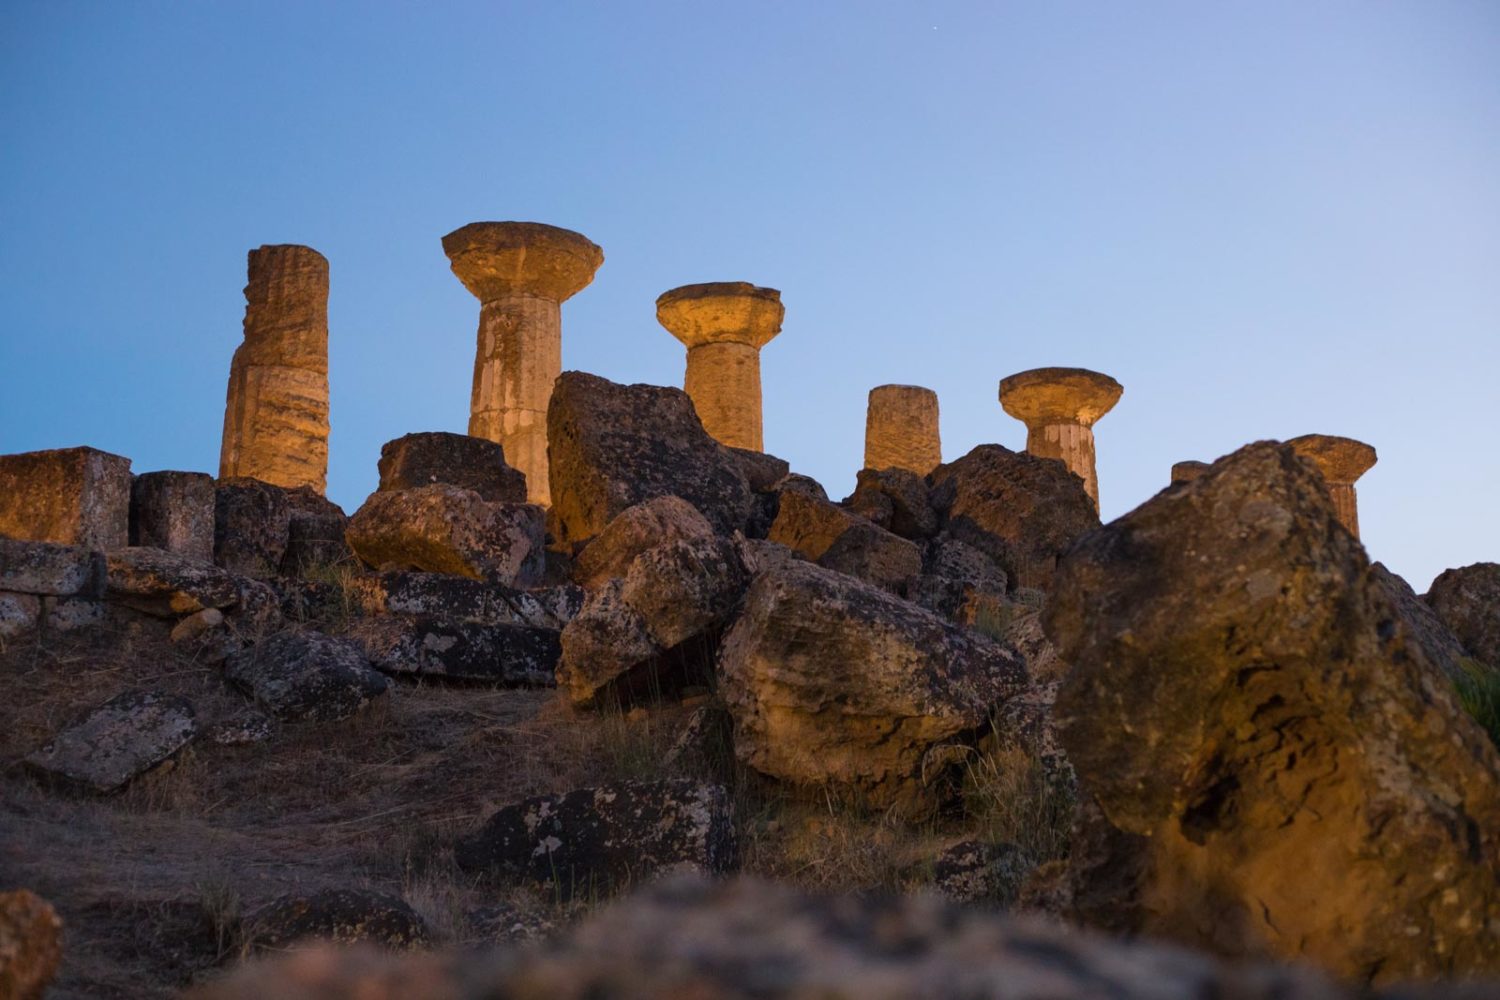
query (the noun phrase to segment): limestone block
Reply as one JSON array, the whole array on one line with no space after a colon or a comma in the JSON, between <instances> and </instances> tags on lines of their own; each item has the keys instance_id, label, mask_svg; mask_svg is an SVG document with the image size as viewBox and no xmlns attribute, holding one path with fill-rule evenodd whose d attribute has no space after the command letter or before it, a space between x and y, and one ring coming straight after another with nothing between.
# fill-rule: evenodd
<instances>
[{"instance_id":1,"label":"limestone block","mask_svg":"<svg viewBox=\"0 0 1500 1000\"><path fill-rule=\"evenodd\" d=\"M159 548L205 562L213 561L215 498L214 479L206 473L162 471L141 474L134 478L131 497L130 526L130 545Z\"/></svg>"},{"instance_id":2,"label":"limestone block","mask_svg":"<svg viewBox=\"0 0 1500 1000\"><path fill-rule=\"evenodd\" d=\"M128 545L131 480L129 459L85 446L0 456L0 535L23 540L52 542L107 550Z\"/></svg>"},{"instance_id":3,"label":"limestone block","mask_svg":"<svg viewBox=\"0 0 1500 1000\"><path fill-rule=\"evenodd\" d=\"M310 486L321 494L325 490L329 425L327 344L328 261L320 254L304 245L262 246L249 254L249 280L245 290L244 340L232 359L228 388L219 478L251 477L284 487Z\"/></svg>"},{"instance_id":4,"label":"limestone block","mask_svg":"<svg viewBox=\"0 0 1500 1000\"><path fill-rule=\"evenodd\" d=\"M882 385L871 390L868 399L864 467L876 470L891 468L904 469L924 477L941 463L938 397L931 389L906 385Z\"/></svg>"},{"instance_id":5,"label":"limestone block","mask_svg":"<svg viewBox=\"0 0 1500 1000\"><path fill-rule=\"evenodd\" d=\"M58 596L80 594L94 597L102 593L104 574L104 554L83 546L73 546L44 542L32 542L0 537L0 590L39 595Z\"/></svg>"},{"instance_id":6,"label":"limestone block","mask_svg":"<svg viewBox=\"0 0 1500 1000\"><path fill-rule=\"evenodd\" d=\"M507 463L504 448L491 438L441 432L409 433L382 446L379 464L379 492L401 490L441 483L472 490L489 502L523 503L527 501L526 475Z\"/></svg>"}]
</instances>

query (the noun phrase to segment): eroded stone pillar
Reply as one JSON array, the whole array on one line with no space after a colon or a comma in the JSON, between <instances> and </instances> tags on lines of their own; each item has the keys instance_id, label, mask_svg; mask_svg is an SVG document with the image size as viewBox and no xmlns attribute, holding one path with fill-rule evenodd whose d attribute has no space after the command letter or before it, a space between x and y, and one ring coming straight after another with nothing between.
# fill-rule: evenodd
<instances>
[{"instance_id":1,"label":"eroded stone pillar","mask_svg":"<svg viewBox=\"0 0 1500 1000\"><path fill-rule=\"evenodd\" d=\"M1084 481L1086 491L1098 508L1098 492L1093 425L1117 403L1124 388L1110 376L1087 370L1072 368L1041 368L1018 373L1000 381L999 401L1006 412L1025 423L1028 429L1027 452L1042 457L1059 459Z\"/></svg>"},{"instance_id":2,"label":"eroded stone pillar","mask_svg":"<svg viewBox=\"0 0 1500 1000\"><path fill-rule=\"evenodd\" d=\"M1373 446L1350 438L1317 434L1311 434L1292 439L1287 442L1301 456L1314 464L1323 475L1340 521L1355 538L1360 537L1355 482L1377 462L1377 453Z\"/></svg>"},{"instance_id":3,"label":"eroded stone pillar","mask_svg":"<svg viewBox=\"0 0 1500 1000\"><path fill-rule=\"evenodd\" d=\"M657 317L660 324L688 347L684 386L706 431L723 445L763 452L760 349L780 332L784 311L779 291L742 282L723 282L683 286L664 293L657 299Z\"/></svg>"},{"instance_id":4,"label":"eroded stone pillar","mask_svg":"<svg viewBox=\"0 0 1500 1000\"><path fill-rule=\"evenodd\" d=\"M1194 460L1189 460L1176 463L1171 467L1171 484L1176 484L1195 480L1203 475L1210 467L1210 463Z\"/></svg>"},{"instance_id":5,"label":"eroded stone pillar","mask_svg":"<svg viewBox=\"0 0 1500 1000\"><path fill-rule=\"evenodd\" d=\"M249 252L243 341L233 356L229 377L219 477L251 477L286 488L310 486L320 494L325 493L329 435L328 340L327 310L329 266L324 256L307 246L267 244Z\"/></svg>"},{"instance_id":6,"label":"eroded stone pillar","mask_svg":"<svg viewBox=\"0 0 1500 1000\"><path fill-rule=\"evenodd\" d=\"M560 304L588 285L603 261L602 249L578 233L543 224L518 222L481 222L469 224L445 236L442 242L454 273L481 302L480 319L468 434L500 443L507 463L526 474L528 500L550 506L547 451L546 414L554 383L561 372Z\"/></svg>"},{"instance_id":7,"label":"eroded stone pillar","mask_svg":"<svg viewBox=\"0 0 1500 1000\"><path fill-rule=\"evenodd\" d=\"M923 387L904 385L884 385L873 388L868 395L864 467L869 469L900 468L925 476L941 463L938 397L934 391Z\"/></svg>"}]
</instances>

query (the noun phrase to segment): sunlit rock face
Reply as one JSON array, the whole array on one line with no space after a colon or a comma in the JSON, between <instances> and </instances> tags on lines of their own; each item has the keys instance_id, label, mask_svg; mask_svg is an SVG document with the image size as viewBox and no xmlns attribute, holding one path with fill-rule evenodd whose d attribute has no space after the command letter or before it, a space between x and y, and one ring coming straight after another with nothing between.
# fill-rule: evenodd
<instances>
[{"instance_id":1,"label":"sunlit rock face","mask_svg":"<svg viewBox=\"0 0 1500 1000\"><path fill-rule=\"evenodd\" d=\"M603 261L602 249L581 235L561 228L530 222L474 222L450 233L441 241L453 272L481 304L468 434L502 444L507 462L525 474L528 500L545 506L551 504L547 451L547 409L553 386L561 371L561 303L588 285Z\"/></svg>"},{"instance_id":2,"label":"sunlit rock face","mask_svg":"<svg viewBox=\"0 0 1500 1000\"><path fill-rule=\"evenodd\" d=\"M938 397L932 390L916 386L900 385L882 385L871 390L868 396L864 465L867 470L903 469L924 477L941 463Z\"/></svg>"},{"instance_id":3,"label":"sunlit rock face","mask_svg":"<svg viewBox=\"0 0 1500 1000\"><path fill-rule=\"evenodd\" d=\"M219 472L220 478L251 477L283 487L309 486L321 494L325 491L328 453L329 416L327 311L329 262L313 248L295 245L269 245L249 252L244 338L231 362Z\"/></svg>"},{"instance_id":4,"label":"sunlit rock face","mask_svg":"<svg viewBox=\"0 0 1500 1000\"><path fill-rule=\"evenodd\" d=\"M91 448L77 447L0 456L0 535L21 540L77 545L106 550L128 545L131 484L130 459Z\"/></svg>"},{"instance_id":5,"label":"sunlit rock face","mask_svg":"<svg viewBox=\"0 0 1500 1000\"><path fill-rule=\"evenodd\" d=\"M1197 480L1170 488L1129 514L1078 541L1059 564L1044 616L1045 630L1070 668L1055 704L1057 730L1088 798L1075 833L1069 878L1073 916L1114 930L1170 938L1228 955L1266 954L1310 960L1348 978L1380 981L1496 973L1500 964L1500 756L1460 704L1450 680L1355 538L1341 527L1319 472L1291 446L1263 441L1220 460Z\"/></svg>"},{"instance_id":6,"label":"sunlit rock face","mask_svg":"<svg viewBox=\"0 0 1500 1000\"><path fill-rule=\"evenodd\" d=\"M1099 499L1093 425L1114 407L1123 393L1123 387L1111 377L1085 369L1067 368L1041 368L1018 373L1001 381L999 391L1000 402L1007 413L1026 424L1028 433L1026 451L1032 455L1060 460L1084 481L1085 488L1097 511Z\"/></svg>"},{"instance_id":7,"label":"sunlit rock face","mask_svg":"<svg viewBox=\"0 0 1500 1000\"><path fill-rule=\"evenodd\" d=\"M763 448L760 350L780 332L784 313L779 291L742 282L720 282L683 286L664 293L657 301L657 320L688 348L684 386L706 431L727 446L759 452Z\"/></svg>"}]
</instances>

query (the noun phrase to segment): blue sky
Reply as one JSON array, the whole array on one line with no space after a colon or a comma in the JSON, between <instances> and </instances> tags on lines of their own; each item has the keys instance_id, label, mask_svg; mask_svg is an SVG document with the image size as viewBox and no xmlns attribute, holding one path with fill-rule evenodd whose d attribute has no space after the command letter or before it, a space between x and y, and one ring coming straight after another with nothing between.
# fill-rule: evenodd
<instances>
[{"instance_id":1,"label":"blue sky","mask_svg":"<svg viewBox=\"0 0 1500 1000\"><path fill-rule=\"evenodd\" d=\"M0 10L0 452L87 443L132 457L136 469L216 469L228 362L240 338L246 250L263 243L306 242L331 259L332 497L352 511L375 485L379 445L410 430L465 430L479 305L449 272L439 238L470 220L537 220L578 230L602 246L607 259L593 284L564 306L564 365L619 380L681 385L683 348L654 322L654 297L688 282L743 279L783 290L785 331L763 351L766 447L843 496L860 464L866 392L881 382L922 383L940 393L945 458L990 440L1021 448L1025 432L995 401L1000 377L1042 364L1095 367L1125 384L1123 402L1097 426L1103 515L1117 517L1165 485L1173 461L1215 458L1254 438L1343 433L1375 444L1381 461L1359 484L1366 547L1422 589L1444 567L1500 558L1500 452L1494 427L1500 354L1500 3L1476 2L826 2L146 3L7 2Z\"/></svg>"}]
</instances>

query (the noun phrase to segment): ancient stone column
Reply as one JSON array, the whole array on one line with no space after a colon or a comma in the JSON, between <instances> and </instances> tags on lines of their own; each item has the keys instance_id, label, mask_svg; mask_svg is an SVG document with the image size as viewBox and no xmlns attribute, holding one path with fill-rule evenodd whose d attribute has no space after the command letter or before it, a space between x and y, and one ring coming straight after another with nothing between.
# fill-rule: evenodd
<instances>
[{"instance_id":1,"label":"ancient stone column","mask_svg":"<svg viewBox=\"0 0 1500 1000\"><path fill-rule=\"evenodd\" d=\"M506 462L526 474L529 501L550 506L546 426L547 409L555 380L561 373L560 304L588 285L603 261L602 249L578 233L543 224L519 222L480 222L469 224L445 236L442 242L454 273L481 304L468 434L501 443Z\"/></svg>"},{"instance_id":2,"label":"ancient stone column","mask_svg":"<svg viewBox=\"0 0 1500 1000\"><path fill-rule=\"evenodd\" d=\"M1287 442L1298 454L1316 466L1323 476L1334 504L1338 518L1354 537L1359 538L1359 530L1355 482L1377 462L1377 452L1372 446L1350 438L1313 434L1299 437Z\"/></svg>"},{"instance_id":3,"label":"ancient stone column","mask_svg":"<svg viewBox=\"0 0 1500 1000\"><path fill-rule=\"evenodd\" d=\"M740 282L723 282L683 286L664 293L657 299L657 317L660 324L688 347L684 388L692 400L703 427L723 445L757 451L763 451L760 349L780 332L784 311L778 290Z\"/></svg>"},{"instance_id":4,"label":"ancient stone column","mask_svg":"<svg viewBox=\"0 0 1500 1000\"><path fill-rule=\"evenodd\" d=\"M1000 404L1008 414L1024 422L1028 429L1027 452L1042 457L1059 459L1084 481L1086 491L1098 508L1098 492L1093 425L1117 403L1124 389L1111 377L1089 370L1070 368L1041 368L1018 373L1001 381L999 391Z\"/></svg>"},{"instance_id":5,"label":"ancient stone column","mask_svg":"<svg viewBox=\"0 0 1500 1000\"><path fill-rule=\"evenodd\" d=\"M322 495L326 487L329 423L327 340L328 261L309 246L267 245L249 252L243 341L233 356L229 377L219 478L251 477L286 488L309 486Z\"/></svg>"},{"instance_id":6,"label":"ancient stone column","mask_svg":"<svg viewBox=\"0 0 1500 1000\"><path fill-rule=\"evenodd\" d=\"M1194 460L1189 460L1176 463L1171 467L1171 484L1176 484L1195 480L1203 475L1210 467L1210 463Z\"/></svg>"},{"instance_id":7,"label":"ancient stone column","mask_svg":"<svg viewBox=\"0 0 1500 1000\"><path fill-rule=\"evenodd\" d=\"M935 392L923 387L904 385L882 385L871 390L868 397L864 465L867 469L902 468L924 477L941 463L938 398Z\"/></svg>"}]
</instances>

